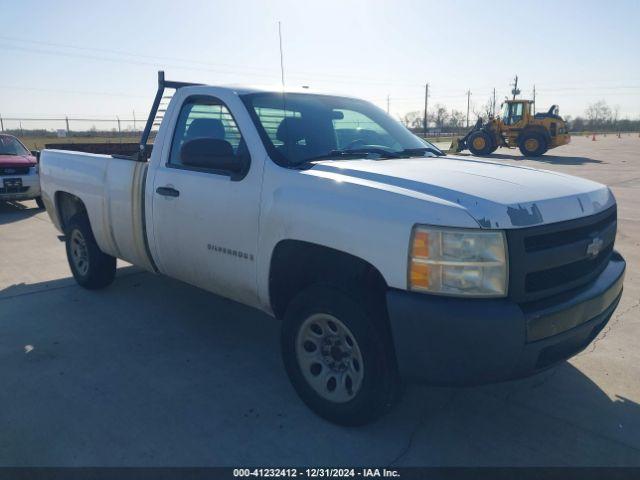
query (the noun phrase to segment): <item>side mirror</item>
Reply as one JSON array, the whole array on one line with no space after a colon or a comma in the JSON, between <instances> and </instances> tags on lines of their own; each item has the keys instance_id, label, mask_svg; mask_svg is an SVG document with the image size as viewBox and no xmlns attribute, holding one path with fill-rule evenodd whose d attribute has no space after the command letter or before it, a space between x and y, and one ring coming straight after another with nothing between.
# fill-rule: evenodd
<instances>
[{"instance_id":1,"label":"side mirror","mask_svg":"<svg viewBox=\"0 0 640 480\"><path fill-rule=\"evenodd\" d=\"M207 138L196 138L185 142L180 151L180 157L183 165L220 171L231 174L232 176L244 173L247 163L247 157L240 155L235 155L231 144L227 141L219 139Z\"/></svg>"}]
</instances>

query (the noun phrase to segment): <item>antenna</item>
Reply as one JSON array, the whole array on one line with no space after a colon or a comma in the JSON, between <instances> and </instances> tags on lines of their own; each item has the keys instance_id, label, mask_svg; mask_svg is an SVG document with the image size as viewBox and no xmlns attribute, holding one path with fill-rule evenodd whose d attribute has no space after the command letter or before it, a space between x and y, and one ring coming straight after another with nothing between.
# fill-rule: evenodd
<instances>
[{"instance_id":1,"label":"antenna","mask_svg":"<svg viewBox=\"0 0 640 480\"><path fill-rule=\"evenodd\" d=\"M428 107L429 87L429 83L426 83L425 88L424 108L423 127L424 132L425 136L426 137L428 130Z\"/></svg>"},{"instance_id":2,"label":"antenna","mask_svg":"<svg viewBox=\"0 0 640 480\"><path fill-rule=\"evenodd\" d=\"M281 21L278 21L279 46L280 54L281 77L281 81L283 89L285 85L284 68L283 56L282 39L281 25Z\"/></svg>"}]
</instances>

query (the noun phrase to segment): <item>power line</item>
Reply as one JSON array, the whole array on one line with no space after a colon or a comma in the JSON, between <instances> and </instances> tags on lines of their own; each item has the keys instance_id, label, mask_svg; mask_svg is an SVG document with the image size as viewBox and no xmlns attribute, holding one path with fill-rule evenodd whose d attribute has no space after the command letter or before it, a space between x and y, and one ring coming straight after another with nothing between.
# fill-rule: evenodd
<instances>
[{"instance_id":1,"label":"power line","mask_svg":"<svg viewBox=\"0 0 640 480\"><path fill-rule=\"evenodd\" d=\"M47 55L62 56L76 58L88 59L98 61L144 66L152 66L158 68L172 68L198 71L211 72L221 74L235 74L240 72L224 71L217 69L180 65L153 62L128 59L120 59L84 54L65 52L47 51L28 47L24 47L0 44L5 49L14 50ZM249 75L274 78L273 74L268 75L255 73Z\"/></svg>"},{"instance_id":2,"label":"power line","mask_svg":"<svg viewBox=\"0 0 640 480\"><path fill-rule=\"evenodd\" d=\"M63 56L73 58L80 58L106 62L119 63L142 66L153 66L157 68L172 68L216 73L226 75L244 75L275 79L277 74L266 72L271 70L257 67L237 66L226 64L217 64L205 62L178 59L174 57L158 57L135 54L117 53L120 51L112 51L105 49L93 49L81 47L69 46L61 47L90 51L95 51L119 55L152 59L169 59L180 62L182 64L170 64L163 62L116 58L85 54L51 50L46 50L25 46L0 44L4 49L28 52L44 55ZM320 73L300 71L289 76L301 79L312 77L317 81L324 78L327 82L352 84L356 81L361 84L378 85L387 85L392 84L406 86L416 86L417 84L402 83L386 81L375 81L363 80L363 77L331 73ZM48 46L46 42L30 42ZM49 44L55 48L61 44ZM192 66L194 63L205 67ZM0 40L9 37L0 36ZM263 71L263 73L256 72L256 70Z\"/></svg>"},{"instance_id":3,"label":"power line","mask_svg":"<svg viewBox=\"0 0 640 480\"><path fill-rule=\"evenodd\" d=\"M0 89L7 90L15 90L36 91L46 93L58 93L75 95L79 94L84 95L115 96L133 98L144 98L148 99L149 95L138 95L115 92L93 91L68 90L60 89L41 88L33 87L27 87L11 85L0 85Z\"/></svg>"}]
</instances>

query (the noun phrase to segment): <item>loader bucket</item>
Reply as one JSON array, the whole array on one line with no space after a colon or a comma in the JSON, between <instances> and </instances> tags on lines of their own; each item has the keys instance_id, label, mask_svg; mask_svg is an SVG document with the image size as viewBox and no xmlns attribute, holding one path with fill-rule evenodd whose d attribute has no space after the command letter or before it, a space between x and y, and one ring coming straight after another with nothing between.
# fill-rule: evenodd
<instances>
[{"instance_id":1,"label":"loader bucket","mask_svg":"<svg viewBox=\"0 0 640 480\"><path fill-rule=\"evenodd\" d=\"M450 147L446 151L446 153L458 153L463 150L460 140L460 138L454 137L452 140Z\"/></svg>"}]
</instances>

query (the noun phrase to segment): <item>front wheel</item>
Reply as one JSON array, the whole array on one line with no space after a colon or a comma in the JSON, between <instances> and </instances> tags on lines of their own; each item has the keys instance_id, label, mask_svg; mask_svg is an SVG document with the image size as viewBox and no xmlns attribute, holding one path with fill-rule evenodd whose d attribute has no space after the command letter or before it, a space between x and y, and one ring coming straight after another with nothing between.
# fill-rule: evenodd
<instances>
[{"instance_id":1,"label":"front wheel","mask_svg":"<svg viewBox=\"0 0 640 480\"><path fill-rule=\"evenodd\" d=\"M45 206L41 196L39 196L34 199L37 205L37 208L40 209L45 209Z\"/></svg>"},{"instance_id":2,"label":"front wheel","mask_svg":"<svg viewBox=\"0 0 640 480\"><path fill-rule=\"evenodd\" d=\"M343 425L361 425L374 420L389 410L395 402L399 389L395 359L386 328L379 315L356 296L328 286L318 285L308 288L296 296L287 309L283 322L281 342L283 359L287 373L300 398L316 413L329 421Z\"/></svg>"},{"instance_id":3,"label":"front wheel","mask_svg":"<svg viewBox=\"0 0 640 480\"><path fill-rule=\"evenodd\" d=\"M65 230L67 259L73 275L79 285L88 289L98 289L106 287L113 282L116 270L116 258L102 252L99 248L93 235L90 224L86 216L82 215L75 215L70 220Z\"/></svg>"},{"instance_id":4,"label":"front wheel","mask_svg":"<svg viewBox=\"0 0 640 480\"><path fill-rule=\"evenodd\" d=\"M486 155L490 154L493 150L493 144L492 140L490 136L487 132L481 130L472 133L469 137L467 142L469 150L473 155L478 156Z\"/></svg>"}]
</instances>

